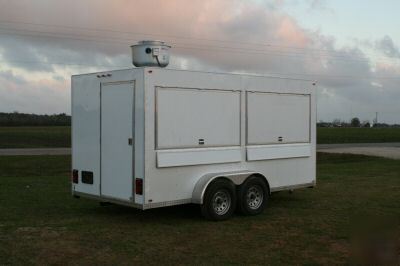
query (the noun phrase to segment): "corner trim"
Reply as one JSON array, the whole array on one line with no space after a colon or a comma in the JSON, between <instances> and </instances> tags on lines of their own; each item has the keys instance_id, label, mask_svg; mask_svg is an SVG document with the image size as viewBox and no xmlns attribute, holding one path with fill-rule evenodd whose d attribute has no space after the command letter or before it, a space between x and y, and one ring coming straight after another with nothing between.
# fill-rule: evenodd
<instances>
[{"instance_id":1,"label":"corner trim","mask_svg":"<svg viewBox=\"0 0 400 266\"><path fill-rule=\"evenodd\" d=\"M102 196L98 196L85 193L81 192L73 191L72 195L75 196L80 196L80 197L98 201L105 201L113 203L130 207L133 207L139 209L144 209L143 206L144 205L137 204L130 201L126 201L110 197Z\"/></svg>"}]
</instances>

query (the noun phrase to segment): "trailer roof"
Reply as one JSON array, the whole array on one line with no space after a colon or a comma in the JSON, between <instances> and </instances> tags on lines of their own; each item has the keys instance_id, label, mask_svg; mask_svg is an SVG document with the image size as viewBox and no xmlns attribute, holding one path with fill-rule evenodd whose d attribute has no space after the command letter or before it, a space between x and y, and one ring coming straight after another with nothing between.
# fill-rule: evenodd
<instances>
[{"instance_id":1,"label":"trailer roof","mask_svg":"<svg viewBox=\"0 0 400 266\"><path fill-rule=\"evenodd\" d=\"M234 75L252 77L262 77L278 79L298 80L301 81L316 82L316 80L309 79L295 78L291 77L279 76L263 74L239 73L241 72L216 72L208 71L192 70L176 69L170 68L148 67L139 67L135 68L130 68L113 70L105 71L93 72L89 73L79 74L72 75L72 77L77 76L89 75L98 74L103 74L111 72L121 71L136 70L153 69L165 71L173 71L188 72L207 73L211 74L230 75Z\"/></svg>"}]
</instances>

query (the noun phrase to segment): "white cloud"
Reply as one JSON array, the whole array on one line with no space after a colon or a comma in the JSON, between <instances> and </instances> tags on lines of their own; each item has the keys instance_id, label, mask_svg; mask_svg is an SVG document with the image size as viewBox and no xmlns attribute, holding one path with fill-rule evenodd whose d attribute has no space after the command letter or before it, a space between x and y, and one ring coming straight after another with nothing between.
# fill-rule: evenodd
<instances>
[{"instance_id":1,"label":"white cloud","mask_svg":"<svg viewBox=\"0 0 400 266\"><path fill-rule=\"evenodd\" d=\"M283 0L269 1L220 0L122 1L88 0L83 2L77 0L61 1L38 0L7 2L0 11L1 21L29 21L37 24L7 24L0 21L0 28L6 27L37 31L29 35L51 35L59 38L24 36L0 35L0 53L4 63L0 68L0 105L3 111L20 111L46 113L69 112L69 80L72 73L92 72L101 69L114 69L131 65L129 45L140 39L162 39L171 43L173 56L170 67L177 68L216 71L246 72L300 76L319 81L319 110L320 118L328 120L341 116L347 119L354 115L364 119L376 111L389 114L399 112L398 102L399 96L398 79L373 79L374 76L399 77L400 68L392 64L380 65L370 59L361 46L347 47L337 47L334 37L301 28L295 19L282 11ZM381 40L368 40L386 55L398 56L398 46L387 36ZM79 64L83 66L17 63L18 60ZM325 1L309 0L310 7L316 9L329 9ZM388 122L399 121L394 115L387 115ZM65 25L60 28L53 25ZM175 38L182 35L186 38Z\"/></svg>"}]
</instances>

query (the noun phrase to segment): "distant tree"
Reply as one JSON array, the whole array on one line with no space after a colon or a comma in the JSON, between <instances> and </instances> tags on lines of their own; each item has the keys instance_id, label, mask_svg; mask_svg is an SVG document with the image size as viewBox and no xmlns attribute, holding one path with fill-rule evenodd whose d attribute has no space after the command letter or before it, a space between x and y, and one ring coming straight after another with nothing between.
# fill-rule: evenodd
<instances>
[{"instance_id":1,"label":"distant tree","mask_svg":"<svg viewBox=\"0 0 400 266\"><path fill-rule=\"evenodd\" d=\"M362 122L361 126L366 128L370 128L371 126L370 122L368 121L370 120L366 120Z\"/></svg>"},{"instance_id":2,"label":"distant tree","mask_svg":"<svg viewBox=\"0 0 400 266\"><path fill-rule=\"evenodd\" d=\"M14 112L12 113L0 113L0 126L69 126L71 123L71 117L62 112L62 114L44 115L30 114Z\"/></svg>"},{"instance_id":3,"label":"distant tree","mask_svg":"<svg viewBox=\"0 0 400 266\"><path fill-rule=\"evenodd\" d=\"M356 117L355 117L351 119L351 126L354 127L360 127L360 123L361 125L360 120L360 119Z\"/></svg>"},{"instance_id":4,"label":"distant tree","mask_svg":"<svg viewBox=\"0 0 400 266\"><path fill-rule=\"evenodd\" d=\"M342 123L340 119L335 119L332 121L332 125L335 127L341 127L342 125Z\"/></svg>"},{"instance_id":5,"label":"distant tree","mask_svg":"<svg viewBox=\"0 0 400 266\"><path fill-rule=\"evenodd\" d=\"M317 127L330 127L331 125L331 123L323 122L318 122L317 125Z\"/></svg>"}]
</instances>

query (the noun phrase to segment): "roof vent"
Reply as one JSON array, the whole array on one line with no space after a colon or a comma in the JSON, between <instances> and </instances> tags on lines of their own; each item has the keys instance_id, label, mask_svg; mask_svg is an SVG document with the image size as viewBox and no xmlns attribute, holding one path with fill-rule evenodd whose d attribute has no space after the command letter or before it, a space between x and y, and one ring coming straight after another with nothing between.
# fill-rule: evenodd
<instances>
[{"instance_id":1,"label":"roof vent","mask_svg":"<svg viewBox=\"0 0 400 266\"><path fill-rule=\"evenodd\" d=\"M172 47L166 44L166 43L161 41L157 41L145 40L146 41L141 41L136 44L131 46L132 54L132 62L134 66L138 67L151 66L166 67L169 63L169 48Z\"/></svg>"}]
</instances>

